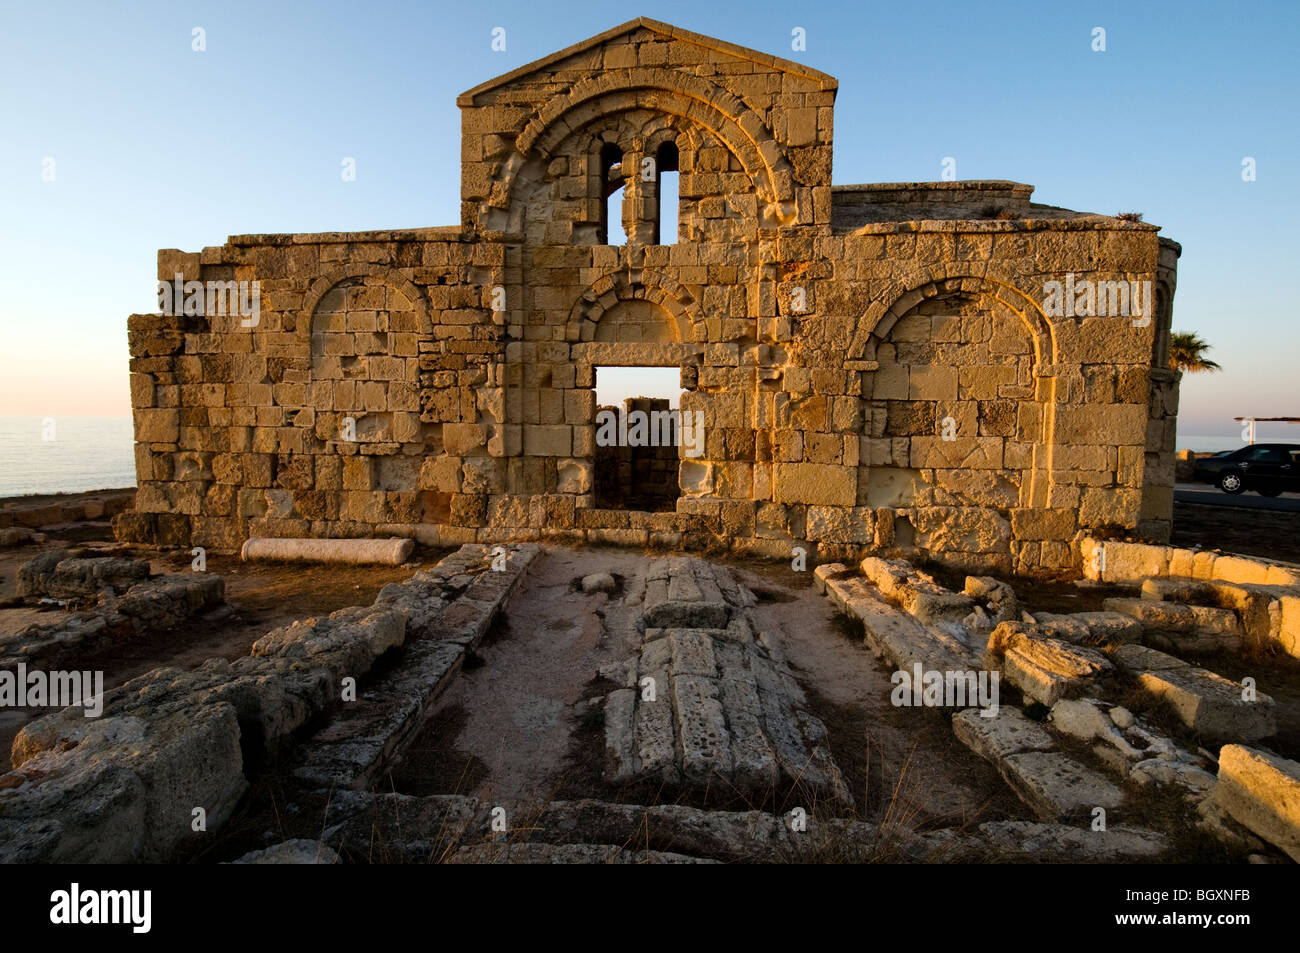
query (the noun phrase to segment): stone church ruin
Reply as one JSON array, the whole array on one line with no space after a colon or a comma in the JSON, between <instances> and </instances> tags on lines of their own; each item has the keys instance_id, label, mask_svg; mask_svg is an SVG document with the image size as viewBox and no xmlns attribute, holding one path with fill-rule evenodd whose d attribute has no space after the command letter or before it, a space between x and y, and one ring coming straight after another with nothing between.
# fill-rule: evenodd
<instances>
[{"instance_id":1,"label":"stone church ruin","mask_svg":"<svg viewBox=\"0 0 1300 953\"><path fill-rule=\"evenodd\" d=\"M1300 860L1300 566L1170 543L1178 374L1166 369L1178 246L1132 216L1089 215L1032 203L1030 186L998 181L831 186L834 78L803 66L640 18L462 94L462 216L454 227L339 234L234 236L223 247L159 253L160 313L129 318L139 488L135 498L0 506L0 547L35 547L35 554L0 553L0 706L28 674L103 673L93 708L28 705L0 719L12 769L0 775L0 863L69 862L1106 862ZM681 383L615 399L606 377L634 367ZM111 516L117 541L87 539L70 521Z\"/></svg>"},{"instance_id":2,"label":"stone church ruin","mask_svg":"<svg viewBox=\"0 0 1300 953\"><path fill-rule=\"evenodd\" d=\"M799 544L829 559L893 551L941 560L969 571L1078 572L1083 537L1119 533L1164 543L1170 530L1177 383L1166 354L1179 247L1147 223L1032 203L1032 186L999 180L832 186L835 78L803 65L640 18L462 93L462 219L455 226L349 233L241 235L199 252L160 251L158 274L174 306L128 319L139 497L115 525L120 540L237 550L248 537L408 537L430 545L548 540L602 542L785 557ZM605 499L645 497L635 486L607 491L596 440L596 367L678 367L682 410L705 415L703 452L679 455L663 507L607 507ZM240 289L238 307L206 308L205 295L183 295L190 283ZM677 172L677 230L660 229L663 176ZM611 245L611 214L620 214L626 244Z\"/></svg>"}]
</instances>

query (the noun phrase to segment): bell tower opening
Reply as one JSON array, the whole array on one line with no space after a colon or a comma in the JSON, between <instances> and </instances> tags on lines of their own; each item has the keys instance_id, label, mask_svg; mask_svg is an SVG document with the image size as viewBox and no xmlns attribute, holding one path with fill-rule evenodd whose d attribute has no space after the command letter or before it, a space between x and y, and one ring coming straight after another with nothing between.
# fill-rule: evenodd
<instances>
[{"instance_id":1,"label":"bell tower opening","mask_svg":"<svg viewBox=\"0 0 1300 953\"><path fill-rule=\"evenodd\" d=\"M599 242L604 245L621 246L626 244L626 236L622 221L624 196L624 177L622 167L623 154L620 146L607 142L602 148L600 154L602 215L599 232Z\"/></svg>"}]
</instances>

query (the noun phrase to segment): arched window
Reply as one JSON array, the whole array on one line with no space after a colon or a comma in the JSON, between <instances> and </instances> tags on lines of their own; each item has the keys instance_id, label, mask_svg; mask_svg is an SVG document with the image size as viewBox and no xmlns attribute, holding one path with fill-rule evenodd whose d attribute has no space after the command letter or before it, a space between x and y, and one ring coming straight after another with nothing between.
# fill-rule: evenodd
<instances>
[{"instance_id":1,"label":"arched window","mask_svg":"<svg viewBox=\"0 0 1300 953\"><path fill-rule=\"evenodd\" d=\"M676 244L678 235L679 169L679 152L674 142L664 142L659 147L656 154L656 192L657 202L654 243L658 245L667 245Z\"/></svg>"},{"instance_id":2,"label":"arched window","mask_svg":"<svg viewBox=\"0 0 1300 953\"><path fill-rule=\"evenodd\" d=\"M602 214L599 232L599 244L620 246L626 244L626 237L622 223L622 209L624 194L624 178L621 166L623 155L620 147L611 143L605 143L600 152Z\"/></svg>"}]
</instances>

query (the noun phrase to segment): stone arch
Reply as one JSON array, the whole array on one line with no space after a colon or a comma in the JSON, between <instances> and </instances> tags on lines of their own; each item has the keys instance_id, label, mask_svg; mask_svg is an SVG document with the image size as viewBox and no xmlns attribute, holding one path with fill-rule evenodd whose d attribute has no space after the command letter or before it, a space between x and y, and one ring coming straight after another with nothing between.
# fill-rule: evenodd
<instances>
[{"instance_id":1,"label":"stone arch","mask_svg":"<svg viewBox=\"0 0 1300 953\"><path fill-rule=\"evenodd\" d=\"M571 310L566 327L566 339L573 342L589 342L597 340L597 328L603 316L621 302L643 300L662 307L670 315L678 343L692 342L696 339L693 315L696 302L690 291L671 278L656 273L617 271L601 277L581 294Z\"/></svg>"},{"instance_id":2,"label":"stone arch","mask_svg":"<svg viewBox=\"0 0 1300 953\"><path fill-rule=\"evenodd\" d=\"M868 307L859 321L847 356L851 360L874 360L877 347L889 334L897 320L923 301L933 298L961 294L988 294L1017 315L1029 329L1034 345L1035 366L1042 371L1054 364L1056 359L1056 343L1053 329L1037 302L1009 283L992 277L963 273L960 262L936 266L925 279L912 283L891 297L882 297Z\"/></svg>"},{"instance_id":3,"label":"stone arch","mask_svg":"<svg viewBox=\"0 0 1300 953\"><path fill-rule=\"evenodd\" d=\"M516 177L531 156L547 162L561 143L579 130L604 117L639 109L679 116L707 129L737 157L765 204L764 218L774 224L790 224L797 220L797 206L792 169L773 133L742 99L703 78L657 67L612 71L577 84L568 95L551 100L534 114L518 137L514 151L502 165L487 202L489 208L508 209L513 197Z\"/></svg>"},{"instance_id":4,"label":"stone arch","mask_svg":"<svg viewBox=\"0 0 1300 953\"><path fill-rule=\"evenodd\" d=\"M423 334L431 334L432 330L424 297L419 288L398 271L377 264L352 264L328 270L312 282L304 296L304 300L297 322L297 332L300 338L306 341L311 339L313 321L323 299L336 286L351 279L378 278L405 297L418 320L418 331Z\"/></svg>"},{"instance_id":5,"label":"stone arch","mask_svg":"<svg viewBox=\"0 0 1300 953\"><path fill-rule=\"evenodd\" d=\"M1055 360L1056 347L1052 328L1036 302L1005 281L960 273L961 264L936 268L930 279L892 297L875 302L863 317L849 352L850 360L879 363L870 401L896 403L904 429L896 432L892 421L886 424L886 436L899 432L916 435L922 441L921 458L917 460L915 439L909 467L934 472L936 491L957 498L968 496L963 486L978 487L984 501L961 504L999 508L1046 506L1054 456L1057 389ZM958 369L957 364L934 356L901 358L903 347L925 354L955 348L964 355L969 347L984 347L976 337L963 344L964 322L956 326L956 336L919 338L911 327L900 343L896 334L906 319L925 319L935 303L947 298L983 300L980 320L990 322L985 332L998 357L960 367L975 370L969 386L942 376ZM951 416L955 439L936 437L935 421L922 414L914 420L905 419L927 400ZM953 479L970 468L982 472L982 480ZM919 391L916 374L922 368L927 376ZM1011 380L995 376L1015 367ZM911 390L903 393L900 389L910 379ZM1035 407L1026 415L1024 405Z\"/></svg>"},{"instance_id":6,"label":"stone arch","mask_svg":"<svg viewBox=\"0 0 1300 953\"><path fill-rule=\"evenodd\" d=\"M332 271L314 282L306 297L297 332L307 354L308 377L304 398L315 413L298 416L297 425L311 429L316 440L327 443L341 439L366 443L420 445L423 436L419 416L420 406L419 339L429 332L428 319L418 288L393 270L374 265L356 265ZM410 459L396 456L382 463L382 483L405 487L414 485Z\"/></svg>"}]
</instances>

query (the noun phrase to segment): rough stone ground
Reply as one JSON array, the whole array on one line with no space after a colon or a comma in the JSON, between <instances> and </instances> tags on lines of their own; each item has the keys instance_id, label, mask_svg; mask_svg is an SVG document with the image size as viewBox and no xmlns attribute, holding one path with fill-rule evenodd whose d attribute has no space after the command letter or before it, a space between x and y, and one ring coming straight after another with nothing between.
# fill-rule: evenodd
<instances>
[{"instance_id":1,"label":"rough stone ground","mask_svg":"<svg viewBox=\"0 0 1300 953\"><path fill-rule=\"evenodd\" d=\"M918 824L958 824L1000 818L1029 816L987 765L954 740L947 719L931 708L899 708L890 703L892 667L875 659L862 642L861 633L839 616L812 584L811 573L795 573L782 564L758 564L737 570L737 577L760 597L753 611L756 622L777 634L784 654L814 705L814 710L827 725L835 757L847 777L862 816L878 819L891 812L894 819L909 819Z\"/></svg>"},{"instance_id":2,"label":"rough stone ground","mask_svg":"<svg viewBox=\"0 0 1300 953\"><path fill-rule=\"evenodd\" d=\"M550 548L512 603L507 619L478 650L481 664L467 665L392 778L392 790L414 795L457 794L525 810L554 798L598 797L643 804L676 797L705 807L737 807L724 791L671 791L641 784L609 785L601 777L604 754L599 708L583 701L617 686L596 676L601 665L626 659L642 642L635 625L642 607L624 599L641 586L653 558L627 550ZM811 712L826 724L834 754L863 818L916 825L968 823L1029 816L989 767L955 741L945 719L933 709L900 709L890 705L890 669L877 662L811 584L811 575L756 561L726 564L760 599L751 611L756 627L773 635L808 698ZM597 571L613 574L621 584L614 594L584 594L575 582Z\"/></svg>"},{"instance_id":3,"label":"rough stone ground","mask_svg":"<svg viewBox=\"0 0 1300 953\"><path fill-rule=\"evenodd\" d=\"M372 786L381 795L361 795L326 840L348 860L680 862L708 857L775 860L924 859L1133 859L1152 849L1140 832L1117 827L1114 839L1070 839L1078 825L1038 824L994 768L956 738L946 712L929 708L896 708L890 702L892 666L875 660L856 631L812 585L812 572L797 573L781 562L717 561L757 599L747 610L755 631L769 635L807 696L807 709L826 726L831 751L855 799L852 809L817 804L817 838L791 838L778 819L799 801L797 791L776 791L773 798L743 800L716 790L608 783L604 778L603 699L616 685L597 673L609 662L625 659L644 644L636 624L646 608L633 598L662 557L626 549L551 547L532 569L501 620L473 650L427 724L390 775ZM184 627L183 639L157 639L106 655L109 688L162 663L188 670L206 658L244 656L251 642L282 622L372 601L381 583L408 581L413 566L382 570L240 564L229 557L209 556L209 569L222 575L239 610ZM250 776L255 789L224 835L192 859L228 860L292 837L319 839L340 791L313 793L282 779ZM1030 612L1091 610L1119 590L1013 580ZM1283 664L1284 684L1271 661L1268 687L1278 698L1280 731L1271 745L1291 758L1300 724L1300 665ZM444 842L442 854L430 858L430 830L418 826L450 805L477 824L473 834ZM415 839L377 849L365 842L374 810L385 811ZM512 820L509 845L484 839L479 821L500 804ZM1225 656L1197 660L1234 679L1257 671L1260 660ZM0 554L0 571L11 590L14 569L39 550L26 546ZM186 570L189 553L152 554L154 573ZM1169 829L1154 795L1138 820L1147 829ZM584 592L580 580L593 574L609 574L611 586ZM768 832L750 855L743 832L752 828ZM1088 749L1062 738L1061 751L1084 760ZM429 566L442 554L424 551L416 559Z\"/></svg>"},{"instance_id":4,"label":"rough stone ground","mask_svg":"<svg viewBox=\"0 0 1300 953\"><path fill-rule=\"evenodd\" d=\"M562 784L575 717L584 692L601 665L627 655L640 639L634 627L636 611L610 602L605 593L584 594L573 582L593 572L607 572L627 582L643 572L647 559L639 553L611 549L591 551L550 548L512 603L507 618L499 623L442 701L425 732L409 747L406 762L393 777L396 790L414 794L463 794L515 803L549 800ZM449 756L452 764L476 766L463 778L441 761Z\"/></svg>"},{"instance_id":5,"label":"rough stone ground","mask_svg":"<svg viewBox=\"0 0 1300 953\"><path fill-rule=\"evenodd\" d=\"M78 667L103 670L107 690L158 667L195 668L211 657L232 661L248 654L250 646L270 629L312 615L326 615L345 606L370 604L384 585L407 580L415 569L432 565L448 551L444 549L422 549L402 567L338 567L240 562L236 555L207 554L207 571L224 579L227 606L152 636L131 641L78 661ZM0 551L0 605L14 598L18 568L43 551L67 544L68 537L92 552L150 559L152 574L178 573L190 571L190 551L161 552L145 548L121 546L112 541L111 525L103 522L89 522L44 531L48 538L42 543ZM52 624L70 613L58 608L0 607L0 634L15 632L31 624ZM0 708L0 750L6 753L21 727L44 710Z\"/></svg>"}]
</instances>

